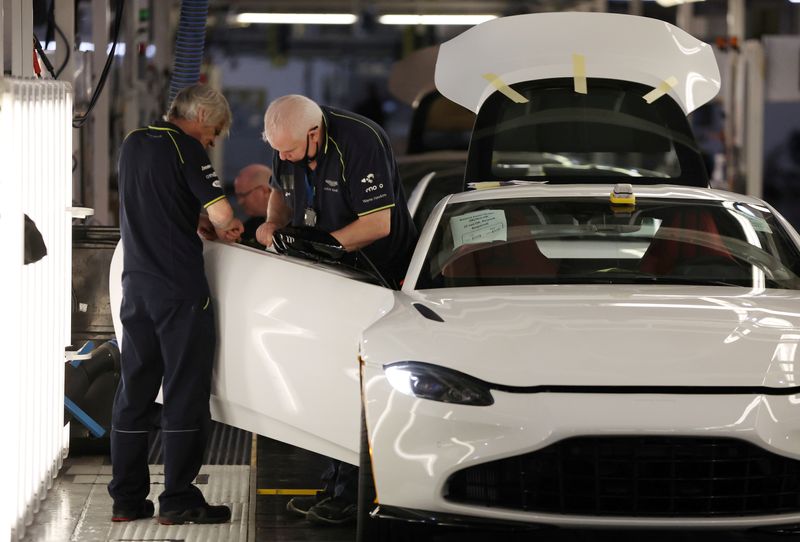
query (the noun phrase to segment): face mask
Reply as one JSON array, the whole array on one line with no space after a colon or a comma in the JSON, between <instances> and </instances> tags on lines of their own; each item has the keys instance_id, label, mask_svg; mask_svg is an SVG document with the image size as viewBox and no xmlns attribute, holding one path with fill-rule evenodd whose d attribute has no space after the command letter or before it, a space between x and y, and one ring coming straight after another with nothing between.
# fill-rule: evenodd
<instances>
[{"instance_id":1,"label":"face mask","mask_svg":"<svg viewBox=\"0 0 800 542\"><path fill-rule=\"evenodd\" d=\"M299 160L291 162L294 164L299 165L308 165L316 160L319 153L319 142L317 143L316 150L314 157L309 157L310 137L310 132L318 128L318 126L315 126L307 133L306 150L304 154L304 157Z\"/></svg>"}]
</instances>

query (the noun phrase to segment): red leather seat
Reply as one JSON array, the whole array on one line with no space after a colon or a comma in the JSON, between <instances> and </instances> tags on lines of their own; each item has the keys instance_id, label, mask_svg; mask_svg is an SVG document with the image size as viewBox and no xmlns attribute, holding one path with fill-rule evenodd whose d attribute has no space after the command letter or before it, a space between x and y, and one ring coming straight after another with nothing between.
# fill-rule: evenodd
<instances>
[{"instance_id":1,"label":"red leather seat","mask_svg":"<svg viewBox=\"0 0 800 542\"><path fill-rule=\"evenodd\" d=\"M661 228L671 228L676 234L682 230L692 230L706 233L708 238L701 243L691 240L686 241L665 237L660 237L656 234L641 260L640 265L640 270L646 273L658 275L666 275L672 273L675 268L680 265L691 265L692 262L713 257L735 261L723 242L711 212L703 209L687 209L678 211L662 224Z\"/></svg>"},{"instance_id":2,"label":"red leather seat","mask_svg":"<svg viewBox=\"0 0 800 542\"><path fill-rule=\"evenodd\" d=\"M472 244L464 245L457 250L453 258L442 268L442 275L449 278L468 277L504 278L540 276L554 275L557 270L557 265L546 257L540 250L535 240L530 238L516 241Z\"/></svg>"}]
</instances>

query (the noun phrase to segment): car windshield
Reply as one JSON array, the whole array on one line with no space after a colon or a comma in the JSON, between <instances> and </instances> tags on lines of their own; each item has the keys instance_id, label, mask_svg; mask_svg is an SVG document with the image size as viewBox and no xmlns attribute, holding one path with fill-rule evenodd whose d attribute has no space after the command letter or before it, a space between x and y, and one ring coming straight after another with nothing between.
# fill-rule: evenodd
<instances>
[{"instance_id":1,"label":"car windshield","mask_svg":"<svg viewBox=\"0 0 800 542\"><path fill-rule=\"evenodd\" d=\"M446 207L426 257L417 285L417 289L526 284L685 284L743 286L754 288L800 289L800 256L796 247L774 215L765 207L748 203L683 199L637 198L635 206L612 206L606 197L551 197L491 200L450 204Z\"/></svg>"}]
</instances>

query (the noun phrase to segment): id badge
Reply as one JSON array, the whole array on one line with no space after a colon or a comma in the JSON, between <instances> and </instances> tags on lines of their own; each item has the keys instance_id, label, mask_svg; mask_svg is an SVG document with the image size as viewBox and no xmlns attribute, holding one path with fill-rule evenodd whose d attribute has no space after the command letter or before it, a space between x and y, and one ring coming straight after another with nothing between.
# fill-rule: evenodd
<instances>
[{"instance_id":1,"label":"id badge","mask_svg":"<svg viewBox=\"0 0 800 542\"><path fill-rule=\"evenodd\" d=\"M315 227L317 220L317 214L315 210L309 207L305 209L304 214L304 226Z\"/></svg>"}]
</instances>

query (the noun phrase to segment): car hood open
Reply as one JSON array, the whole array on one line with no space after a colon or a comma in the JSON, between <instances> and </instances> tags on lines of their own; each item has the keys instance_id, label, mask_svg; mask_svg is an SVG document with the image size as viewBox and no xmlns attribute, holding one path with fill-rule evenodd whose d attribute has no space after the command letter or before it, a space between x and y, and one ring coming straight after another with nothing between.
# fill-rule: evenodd
<instances>
[{"instance_id":1,"label":"car hood open","mask_svg":"<svg viewBox=\"0 0 800 542\"><path fill-rule=\"evenodd\" d=\"M578 286L539 286L430 290L415 293L413 300L399 293L402 300L389 315L365 331L362 355L367 363L385 364L400 361L417 361L445 366L495 384L507 386L603 386L794 387L800 380L800 364L794 362L800 337L800 317L797 292L789 291L755 294L744 288L685 286Z\"/></svg>"},{"instance_id":2,"label":"car hood open","mask_svg":"<svg viewBox=\"0 0 800 542\"><path fill-rule=\"evenodd\" d=\"M436 63L435 82L439 91L449 99L477 113L485 99L501 86L526 81L571 77L599 78L633 82L664 89L681 107L686 114L712 99L720 89L719 70L711 47L671 24L651 18L605 13L554 12L530 14L498 18L476 26L441 45ZM574 54L584 59L576 62Z\"/></svg>"}]
</instances>

